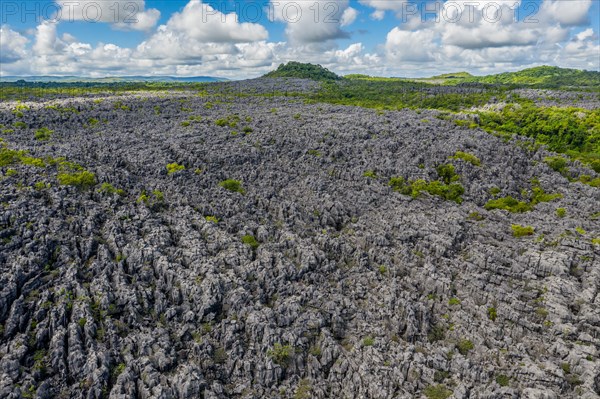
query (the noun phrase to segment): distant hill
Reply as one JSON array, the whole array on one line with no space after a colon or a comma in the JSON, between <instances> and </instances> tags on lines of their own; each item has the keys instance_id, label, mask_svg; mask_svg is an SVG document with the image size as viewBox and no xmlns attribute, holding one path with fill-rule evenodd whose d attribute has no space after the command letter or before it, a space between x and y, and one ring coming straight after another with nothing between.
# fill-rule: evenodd
<instances>
[{"instance_id":1,"label":"distant hill","mask_svg":"<svg viewBox=\"0 0 600 399\"><path fill-rule=\"evenodd\" d=\"M552 86L596 86L600 85L600 72L579 70L575 69L567 69L558 67L544 66L540 66L516 72L511 72L477 78L477 81L484 83L517 84Z\"/></svg>"},{"instance_id":2,"label":"distant hill","mask_svg":"<svg viewBox=\"0 0 600 399\"><path fill-rule=\"evenodd\" d=\"M289 62L286 64L282 64L274 71L268 73L263 77L273 78L280 77L299 78L303 78L317 80L338 80L342 78L320 65L311 64L309 63Z\"/></svg>"},{"instance_id":3,"label":"distant hill","mask_svg":"<svg viewBox=\"0 0 600 399\"><path fill-rule=\"evenodd\" d=\"M467 72L458 72L454 73L448 73L431 77L430 79L466 79L473 78L474 76Z\"/></svg>"},{"instance_id":4,"label":"distant hill","mask_svg":"<svg viewBox=\"0 0 600 399\"><path fill-rule=\"evenodd\" d=\"M466 72L450 73L418 80L449 84L468 83L501 84L506 85L520 85L553 88L551 87L582 86L600 86L600 72L546 66L525 69L517 72L509 72L484 76L474 76Z\"/></svg>"},{"instance_id":5,"label":"distant hill","mask_svg":"<svg viewBox=\"0 0 600 399\"><path fill-rule=\"evenodd\" d=\"M72 76L5 76L0 78L0 82L15 82L21 80L28 82L41 82L74 83L78 82L87 83L110 83L133 82L180 82L184 83L207 82L216 82L227 81L228 79L206 76L183 77L163 76L123 76L117 77L95 78Z\"/></svg>"}]
</instances>

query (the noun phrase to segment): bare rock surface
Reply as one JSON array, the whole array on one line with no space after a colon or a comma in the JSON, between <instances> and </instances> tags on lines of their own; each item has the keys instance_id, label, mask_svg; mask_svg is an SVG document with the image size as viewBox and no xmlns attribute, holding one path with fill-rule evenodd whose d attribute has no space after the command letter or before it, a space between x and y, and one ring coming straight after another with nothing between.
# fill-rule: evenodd
<instances>
[{"instance_id":1,"label":"bare rock surface","mask_svg":"<svg viewBox=\"0 0 600 399\"><path fill-rule=\"evenodd\" d=\"M304 103L296 98L269 95L251 87L252 96L234 95L239 88L197 93L191 92L131 94L115 97L61 100L60 106L71 112L47 107L57 102L31 103L21 119L13 113L16 103L1 104L0 123L8 127L21 120L27 126L2 136L8 148L26 150L34 157L63 157L95 174L98 184L89 190L57 184L58 166L42 168L19 164L3 168L0 186L0 398L413 398L444 386L457 398L597 398L600 394L600 247L591 241L600 235L600 223L592 216L600 211L600 190L567 180L542 162L549 153L438 119L434 111L379 112L363 108ZM424 194L415 199L393 191L387 184L391 176L430 180L437 179L436 165L452 162L465 189L462 204ZM535 177L547 193L562 193L562 198L540 204L531 212L512 214L505 211L483 209L493 187L517 198ZM514 238L511 225L534 226L535 236ZM481 166L449 158L460 150L480 158ZM244 193L228 191L218 184L228 178L241 181ZM54 131L49 141L34 140L34 131L44 127ZM98 191L104 182L124 191L123 195ZM168 173L167 164L183 165L186 169ZM554 215L558 206L567 210L564 218ZM257 245L248 245L247 236L254 236Z\"/></svg>"}]
</instances>

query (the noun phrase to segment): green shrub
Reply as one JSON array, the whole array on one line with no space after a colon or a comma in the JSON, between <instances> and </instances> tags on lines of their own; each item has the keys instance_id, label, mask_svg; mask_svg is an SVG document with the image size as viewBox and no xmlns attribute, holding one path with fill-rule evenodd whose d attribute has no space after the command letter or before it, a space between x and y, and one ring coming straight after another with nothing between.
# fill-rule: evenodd
<instances>
[{"instance_id":1,"label":"green shrub","mask_svg":"<svg viewBox=\"0 0 600 399\"><path fill-rule=\"evenodd\" d=\"M289 345L282 345L279 343L275 343L274 347L268 351L267 350L267 355L277 364L284 367L288 365L291 359L295 352L293 347Z\"/></svg>"},{"instance_id":2,"label":"green shrub","mask_svg":"<svg viewBox=\"0 0 600 399\"><path fill-rule=\"evenodd\" d=\"M5 173L5 176L10 177L15 176L19 173L14 169L7 169Z\"/></svg>"},{"instance_id":3,"label":"green shrub","mask_svg":"<svg viewBox=\"0 0 600 399\"><path fill-rule=\"evenodd\" d=\"M80 172L66 173L60 173L56 176L60 185L67 185L76 187L82 189L88 188L94 186L96 183L96 179L95 174L85 170Z\"/></svg>"},{"instance_id":4,"label":"green shrub","mask_svg":"<svg viewBox=\"0 0 600 399\"><path fill-rule=\"evenodd\" d=\"M227 180L220 182L219 185L220 186L229 191L241 193L239 194L245 194L245 191L242 185L241 181L236 180L232 179L227 179Z\"/></svg>"},{"instance_id":5,"label":"green shrub","mask_svg":"<svg viewBox=\"0 0 600 399\"><path fill-rule=\"evenodd\" d=\"M363 346L373 346L374 344L374 338L370 336L363 338Z\"/></svg>"},{"instance_id":6,"label":"green shrub","mask_svg":"<svg viewBox=\"0 0 600 399\"><path fill-rule=\"evenodd\" d=\"M593 245L600 245L600 238L593 238L591 241Z\"/></svg>"},{"instance_id":7,"label":"green shrub","mask_svg":"<svg viewBox=\"0 0 600 399\"><path fill-rule=\"evenodd\" d=\"M247 126L246 125L243 129L243 131L245 134L249 134L253 132L253 129L251 127Z\"/></svg>"},{"instance_id":8,"label":"green shrub","mask_svg":"<svg viewBox=\"0 0 600 399\"><path fill-rule=\"evenodd\" d=\"M184 165L180 165L177 163L169 163L171 164L167 164L166 168L167 170L167 174L170 175L180 171L186 170Z\"/></svg>"},{"instance_id":9,"label":"green shrub","mask_svg":"<svg viewBox=\"0 0 600 399\"><path fill-rule=\"evenodd\" d=\"M368 170L363 173L363 177L371 178L376 179L377 177L376 172L372 170Z\"/></svg>"},{"instance_id":10,"label":"green shrub","mask_svg":"<svg viewBox=\"0 0 600 399\"><path fill-rule=\"evenodd\" d=\"M575 229L577 233L579 233L581 235L585 235L586 233L586 231L581 227L576 227Z\"/></svg>"},{"instance_id":11,"label":"green shrub","mask_svg":"<svg viewBox=\"0 0 600 399\"><path fill-rule=\"evenodd\" d=\"M253 235L244 235L242 238L242 242L252 248L252 250L256 250L259 246L260 245L259 243Z\"/></svg>"},{"instance_id":12,"label":"green shrub","mask_svg":"<svg viewBox=\"0 0 600 399\"><path fill-rule=\"evenodd\" d=\"M530 203L532 207L542 202L549 202L563 197L563 195L559 193L553 194L549 194L544 191L539 185L534 183L532 190L532 194L531 198Z\"/></svg>"},{"instance_id":13,"label":"green shrub","mask_svg":"<svg viewBox=\"0 0 600 399\"><path fill-rule=\"evenodd\" d=\"M472 154L460 151L457 151L453 157L450 158L455 159L461 159L472 164L476 166L480 166L481 162L479 158Z\"/></svg>"},{"instance_id":14,"label":"green shrub","mask_svg":"<svg viewBox=\"0 0 600 399\"><path fill-rule=\"evenodd\" d=\"M450 164L442 164L444 165L439 165L436 169L437 172L439 177L441 178L444 183L449 184L452 182L456 181L459 179L459 175L456 174L454 165Z\"/></svg>"},{"instance_id":15,"label":"green shrub","mask_svg":"<svg viewBox=\"0 0 600 399\"><path fill-rule=\"evenodd\" d=\"M432 343L446 339L445 338L445 328L444 326L440 324L435 324L437 325L432 326L427 336L429 341Z\"/></svg>"},{"instance_id":16,"label":"green shrub","mask_svg":"<svg viewBox=\"0 0 600 399\"><path fill-rule=\"evenodd\" d=\"M18 121L14 123L14 127L19 129L23 129L27 128L27 124L26 123L21 121Z\"/></svg>"},{"instance_id":17,"label":"green shrub","mask_svg":"<svg viewBox=\"0 0 600 399\"><path fill-rule=\"evenodd\" d=\"M407 181L402 177L392 177L388 184L393 190L405 195L409 195L416 199L422 192L427 192L432 195L440 197L444 199L453 201L459 204L462 203L462 195L465 191L463 186L459 183L445 184L438 180L428 182L421 179L414 181Z\"/></svg>"},{"instance_id":18,"label":"green shrub","mask_svg":"<svg viewBox=\"0 0 600 399\"><path fill-rule=\"evenodd\" d=\"M519 201L510 196L505 197L493 200L489 200L484 207L487 210L492 210L497 209L506 210L513 213L519 213L531 211L532 207L528 203L521 201Z\"/></svg>"},{"instance_id":19,"label":"green shrub","mask_svg":"<svg viewBox=\"0 0 600 399\"><path fill-rule=\"evenodd\" d=\"M308 150L308 154L316 157L320 157L321 155L321 154L318 150L310 149L312 150Z\"/></svg>"},{"instance_id":20,"label":"green shrub","mask_svg":"<svg viewBox=\"0 0 600 399\"><path fill-rule=\"evenodd\" d=\"M433 386L433 385L427 387L424 391L424 395L429 399L445 399L449 397L454 393L450 390L445 387L446 386L439 384L441 385L437 385Z\"/></svg>"},{"instance_id":21,"label":"green shrub","mask_svg":"<svg viewBox=\"0 0 600 399\"><path fill-rule=\"evenodd\" d=\"M489 320L495 321L497 317L497 311L495 307L489 307L487 310Z\"/></svg>"},{"instance_id":22,"label":"green shrub","mask_svg":"<svg viewBox=\"0 0 600 399\"><path fill-rule=\"evenodd\" d=\"M36 140L42 141L46 141L50 139L53 133L53 131L49 129L44 127L39 129L35 131L34 136Z\"/></svg>"},{"instance_id":23,"label":"green shrub","mask_svg":"<svg viewBox=\"0 0 600 399\"><path fill-rule=\"evenodd\" d=\"M205 216L205 220L212 223L216 224L219 223L220 220L217 217L213 216Z\"/></svg>"},{"instance_id":24,"label":"green shrub","mask_svg":"<svg viewBox=\"0 0 600 399\"><path fill-rule=\"evenodd\" d=\"M566 215L566 209L564 208L557 208L556 211L556 215L561 218L565 217Z\"/></svg>"},{"instance_id":25,"label":"green shrub","mask_svg":"<svg viewBox=\"0 0 600 399\"><path fill-rule=\"evenodd\" d=\"M509 385L510 379L508 376L500 374L496 376L495 380L497 384L503 387L505 387Z\"/></svg>"},{"instance_id":26,"label":"green shrub","mask_svg":"<svg viewBox=\"0 0 600 399\"><path fill-rule=\"evenodd\" d=\"M219 119L215 121L215 124L218 126L223 127L228 125L228 121L225 119Z\"/></svg>"},{"instance_id":27,"label":"green shrub","mask_svg":"<svg viewBox=\"0 0 600 399\"><path fill-rule=\"evenodd\" d=\"M464 356L466 356L470 350L474 349L474 345L471 341L467 339L463 339L458 342L456 346L457 350Z\"/></svg>"},{"instance_id":28,"label":"green shrub","mask_svg":"<svg viewBox=\"0 0 600 399\"><path fill-rule=\"evenodd\" d=\"M20 159L22 164L24 165L28 165L41 168L47 167L43 159L39 158L32 157L26 156L21 156Z\"/></svg>"},{"instance_id":29,"label":"green shrub","mask_svg":"<svg viewBox=\"0 0 600 399\"><path fill-rule=\"evenodd\" d=\"M544 158L544 162L551 168L555 171L562 173L566 172L567 161L566 159L560 156L555 156L553 157L548 157Z\"/></svg>"},{"instance_id":30,"label":"green shrub","mask_svg":"<svg viewBox=\"0 0 600 399\"><path fill-rule=\"evenodd\" d=\"M519 237L530 236L534 234L535 229L531 226L525 226L514 224L510 227L512 228L513 236L515 237Z\"/></svg>"},{"instance_id":31,"label":"green shrub","mask_svg":"<svg viewBox=\"0 0 600 399\"><path fill-rule=\"evenodd\" d=\"M125 196L125 194L126 194L124 190L115 188L112 184L108 183L103 183L98 191L101 193L109 195L119 194L117 195L121 196Z\"/></svg>"}]
</instances>

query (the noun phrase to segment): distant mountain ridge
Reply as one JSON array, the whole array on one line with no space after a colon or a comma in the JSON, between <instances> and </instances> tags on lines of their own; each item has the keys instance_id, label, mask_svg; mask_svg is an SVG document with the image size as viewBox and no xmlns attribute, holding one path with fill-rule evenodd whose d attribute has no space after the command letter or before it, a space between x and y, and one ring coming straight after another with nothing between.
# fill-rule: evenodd
<instances>
[{"instance_id":1,"label":"distant mountain ridge","mask_svg":"<svg viewBox=\"0 0 600 399\"><path fill-rule=\"evenodd\" d=\"M435 76L424 80L438 80L442 79L447 83L465 83L472 82L476 83L495 84L545 86L600 86L600 72L556 67L550 66L539 66L515 72L508 72L497 74L482 76L475 76L465 72L452 73Z\"/></svg>"},{"instance_id":2,"label":"distant mountain ridge","mask_svg":"<svg viewBox=\"0 0 600 399\"><path fill-rule=\"evenodd\" d=\"M179 82L183 83L206 82L219 82L228 81L228 79L216 77L206 76L179 77L169 76L123 76L115 77L95 78L72 76L5 76L0 78L0 82L16 82L20 80L23 80L27 82L45 82L72 83L80 82L85 83L108 83L131 82Z\"/></svg>"},{"instance_id":3,"label":"distant mountain ridge","mask_svg":"<svg viewBox=\"0 0 600 399\"><path fill-rule=\"evenodd\" d=\"M427 78L385 78L370 76L362 74L352 74L341 77L321 65L295 62L280 65L276 70L267 73L264 77L278 77L303 78L321 81L333 81L343 79L365 79L369 80L396 79L442 84L474 83L491 84L516 85L543 87L588 86L600 86L600 72L563 68L551 66L542 66L524 69L516 72L508 72L490 75L477 76L465 71L441 74Z\"/></svg>"}]
</instances>

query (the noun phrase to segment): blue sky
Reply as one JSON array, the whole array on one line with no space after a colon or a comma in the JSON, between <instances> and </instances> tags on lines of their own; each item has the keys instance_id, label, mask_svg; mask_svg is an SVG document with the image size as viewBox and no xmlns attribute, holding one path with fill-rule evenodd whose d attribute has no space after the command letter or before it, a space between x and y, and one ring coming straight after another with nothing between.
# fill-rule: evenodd
<instances>
[{"instance_id":1,"label":"blue sky","mask_svg":"<svg viewBox=\"0 0 600 399\"><path fill-rule=\"evenodd\" d=\"M259 76L282 62L293 60L322 64L339 73L363 73L386 76L422 76L460 70L481 74L521 69L539 65L553 65L600 71L600 1L592 0L428 0L260 0L232 1L187 0L181 1L145 0L62 0L16 1L4 0L0 6L0 74L5 75L71 75L94 76L130 75L210 75L236 79Z\"/></svg>"}]
</instances>

